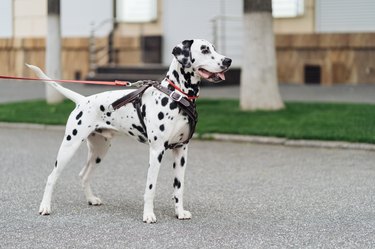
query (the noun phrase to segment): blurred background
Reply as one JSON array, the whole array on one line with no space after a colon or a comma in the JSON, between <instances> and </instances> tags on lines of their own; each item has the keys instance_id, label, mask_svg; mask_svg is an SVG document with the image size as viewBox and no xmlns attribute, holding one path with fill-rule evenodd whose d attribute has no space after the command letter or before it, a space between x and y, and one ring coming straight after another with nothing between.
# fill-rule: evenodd
<instances>
[{"instance_id":1,"label":"blurred background","mask_svg":"<svg viewBox=\"0 0 375 249\"><path fill-rule=\"evenodd\" d=\"M243 0L106 0L60 0L60 6L62 46L61 45L62 79L84 79L111 80L118 79L135 80L140 78L159 79L165 72L172 58L171 51L176 44L185 39L200 38L207 39L216 45L217 50L233 59L233 70L228 71L227 84L240 84L240 78L243 42L243 25L242 18L244 14ZM332 85L343 84L375 83L375 0L272 0L278 80L281 83ZM24 67L25 62L37 65L44 69L47 28L48 0L0 0L0 74L30 76L31 72Z\"/></svg>"}]
</instances>

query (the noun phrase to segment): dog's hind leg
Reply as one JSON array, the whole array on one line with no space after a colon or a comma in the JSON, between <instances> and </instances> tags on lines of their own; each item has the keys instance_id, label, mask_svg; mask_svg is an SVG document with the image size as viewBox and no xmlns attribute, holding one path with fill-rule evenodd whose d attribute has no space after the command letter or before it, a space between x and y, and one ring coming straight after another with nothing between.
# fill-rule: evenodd
<instances>
[{"instance_id":1,"label":"dog's hind leg","mask_svg":"<svg viewBox=\"0 0 375 249\"><path fill-rule=\"evenodd\" d=\"M93 194L90 184L90 180L93 172L97 166L101 163L109 148L111 144L110 141L112 139L93 133L87 138L88 152L88 156L87 163L81 171L79 175L81 178L82 186L84 190L85 195L89 205L101 205L102 203L100 199Z\"/></svg>"},{"instance_id":2,"label":"dog's hind leg","mask_svg":"<svg viewBox=\"0 0 375 249\"><path fill-rule=\"evenodd\" d=\"M175 212L178 219L190 219L192 215L191 214L191 213L183 208L183 202L184 180L185 172L187 161L187 155L188 145L184 145L183 147L173 149L174 158L175 158L173 166L175 173L174 184L173 182L174 192Z\"/></svg>"},{"instance_id":3,"label":"dog's hind leg","mask_svg":"<svg viewBox=\"0 0 375 249\"><path fill-rule=\"evenodd\" d=\"M47 183L45 189L42 201L40 205L39 212L42 215L46 215L50 214L51 210L51 199L55 184L60 175L62 171L68 163L73 156L76 151L79 147L82 141L73 141L75 142L66 141L66 138L65 138L59 150L56 162L55 161L55 166L52 172L48 177Z\"/></svg>"},{"instance_id":4,"label":"dog's hind leg","mask_svg":"<svg viewBox=\"0 0 375 249\"><path fill-rule=\"evenodd\" d=\"M42 201L40 205L39 212L42 215L46 215L50 214L51 210L51 201L54 188L56 182L60 175L62 171L69 162L81 144L87 137L91 132L86 129L79 129L78 127L74 128L72 124L76 122L75 117L71 118L70 116L67 126L64 138L60 147L54 167L53 171L48 177ZM75 116L77 113L71 113Z\"/></svg>"}]
</instances>

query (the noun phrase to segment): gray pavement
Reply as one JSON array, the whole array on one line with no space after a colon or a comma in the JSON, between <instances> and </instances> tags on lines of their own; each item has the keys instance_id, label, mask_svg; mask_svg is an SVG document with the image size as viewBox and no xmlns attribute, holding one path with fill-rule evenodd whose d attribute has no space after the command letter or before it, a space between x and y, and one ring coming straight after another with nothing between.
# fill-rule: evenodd
<instances>
[{"instance_id":1,"label":"gray pavement","mask_svg":"<svg viewBox=\"0 0 375 249\"><path fill-rule=\"evenodd\" d=\"M375 103L375 84L368 84L350 85L340 84L332 86L300 85L284 84L280 84L280 92L284 101L307 101L330 102L364 103ZM30 82L3 80L0 80L0 103L44 98L45 94L44 83L40 82ZM201 91L201 98L222 98L235 99L239 98L239 86L224 86L216 85L212 87L203 87ZM118 87L99 86L72 84L65 84L65 86L86 96L108 90L121 89Z\"/></svg>"},{"instance_id":2,"label":"gray pavement","mask_svg":"<svg viewBox=\"0 0 375 249\"><path fill-rule=\"evenodd\" d=\"M109 154L97 170L93 185L94 191L101 197L105 204L99 207L88 206L85 202L78 175L86 155L85 145L77 154L58 182L54 197L52 215L45 217L38 216L38 207L41 200L46 179L52 168L63 131L2 128L0 135L0 248L296 248L375 248L375 180L374 152L367 151L296 147L208 141L193 141L190 147L186 183L186 208L192 212L193 220L181 221L174 218L172 195L173 172L171 157L168 152L159 175L155 207L158 223L151 225L142 223L142 200L147 168L147 146L132 141L125 137L116 138Z\"/></svg>"}]
</instances>

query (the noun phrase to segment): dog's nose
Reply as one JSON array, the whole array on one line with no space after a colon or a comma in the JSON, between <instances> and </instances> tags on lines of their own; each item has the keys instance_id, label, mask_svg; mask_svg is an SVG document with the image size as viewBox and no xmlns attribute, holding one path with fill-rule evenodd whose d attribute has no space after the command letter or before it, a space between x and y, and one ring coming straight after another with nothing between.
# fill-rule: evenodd
<instances>
[{"instance_id":1,"label":"dog's nose","mask_svg":"<svg viewBox=\"0 0 375 249\"><path fill-rule=\"evenodd\" d=\"M232 60L229 58L225 58L222 63L223 65L224 66L229 67L231 64Z\"/></svg>"}]
</instances>

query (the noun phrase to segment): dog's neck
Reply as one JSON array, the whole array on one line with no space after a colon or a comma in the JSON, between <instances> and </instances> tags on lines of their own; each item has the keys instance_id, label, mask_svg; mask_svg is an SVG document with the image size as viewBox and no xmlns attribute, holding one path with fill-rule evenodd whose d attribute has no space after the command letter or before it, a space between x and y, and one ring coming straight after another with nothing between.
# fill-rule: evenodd
<instances>
[{"instance_id":1,"label":"dog's neck","mask_svg":"<svg viewBox=\"0 0 375 249\"><path fill-rule=\"evenodd\" d=\"M167 73L166 78L170 80L177 86L187 95L190 97L199 97L200 85L201 79L199 75L193 67L187 68L182 66L174 57ZM169 89L173 90L171 86L165 78L162 82L162 85L169 88Z\"/></svg>"}]
</instances>

